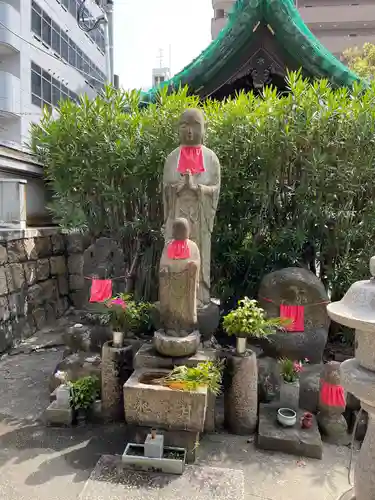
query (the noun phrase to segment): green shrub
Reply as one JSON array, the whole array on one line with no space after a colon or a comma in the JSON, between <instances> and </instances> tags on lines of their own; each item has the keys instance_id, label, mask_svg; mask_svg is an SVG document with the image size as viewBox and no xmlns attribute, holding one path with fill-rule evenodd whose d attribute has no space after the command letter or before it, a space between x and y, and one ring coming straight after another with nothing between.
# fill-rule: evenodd
<instances>
[{"instance_id":1,"label":"green shrub","mask_svg":"<svg viewBox=\"0 0 375 500\"><path fill-rule=\"evenodd\" d=\"M99 379L94 376L88 376L78 379L77 381L70 383L70 406L75 410L88 410L99 396L100 392L100 386Z\"/></svg>"},{"instance_id":2,"label":"green shrub","mask_svg":"<svg viewBox=\"0 0 375 500\"><path fill-rule=\"evenodd\" d=\"M208 101L202 104L207 120L206 144L216 152L222 164L222 186L218 211L212 242L212 268L213 292L223 299L256 294L259 281L265 273L284 266L305 265L318 273L334 300L340 298L352 282L368 275L368 261L373 252L372 240L375 230L374 179L375 147L375 87L332 90L326 80L309 83L292 73L289 77L290 92L280 96L272 89L266 89L261 99L247 93L221 103ZM129 269L134 264L134 299L157 300L157 268L163 243L160 230L163 222L162 210L161 181L164 159L178 145L177 119L184 108L198 105L197 97L188 96L185 90L167 97L163 92L158 103L139 110L139 96L135 93L128 94L108 88L105 95L94 100L82 99L79 105L66 101L60 106L60 118L54 121L47 115L33 130L33 147L45 164L46 176L55 192L52 210L63 226L88 231L92 236L109 235L121 242Z\"/></svg>"},{"instance_id":3,"label":"green shrub","mask_svg":"<svg viewBox=\"0 0 375 500\"><path fill-rule=\"evenodd\" d=\"M258 304L256 300L252 300L247 297L238 301L238 307L227 314L223 320L223 328L229 336L233 335L244 338L249 337L260 338L264 339L276 332L277 328L287 325L289 321L279 318L266 318L265 312Z\"/></svg>"}]
</instances>

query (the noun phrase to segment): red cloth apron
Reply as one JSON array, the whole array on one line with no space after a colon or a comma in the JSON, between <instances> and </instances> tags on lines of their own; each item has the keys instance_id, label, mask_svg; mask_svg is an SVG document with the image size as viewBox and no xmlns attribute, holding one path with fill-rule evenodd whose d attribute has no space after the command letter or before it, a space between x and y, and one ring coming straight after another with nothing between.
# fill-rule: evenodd
<instances>
[{"instance_id":1,"label":"red cloth apron","mask_svg":"<svg viewBox=\"0 0 375 500\"><path fill-rule=\"evenodd\" d=\"M177 171L182 174L186 174L190 172L193 176L194 175L205 172L202 146L182 146L180 149L180 154L178 162L178 166Z\"/></svg>"},{"instance_id":2,"label":"red cloth apron","mask_svg":"<svg viewBox=\"0 0 375 500\"><path fill-rule=\"evenodd\" d=\"M167 255L169 259L178 260L186 259L190 258L190 248L189 248L187 240L182 241L180 240L173 240L168 244L167 251Z\"/></svg>"},{"instance_id":3,"label":"red cloth apron","mask_svg":"<svg viewBox=\"0 0 375 500\"><path fill-rule=\"evenodd\" d=\"M293 332L304 332L304 306L292 305L286 305L282 304L280 307L280 317L284 319L289 319L293 321L285 327L286 331Z\"/></svg>"},{"instance_id":4,"label":"red cloth apron","mask_svg":"<svg viewBox=\"0 0 375 500\"><path fill-rule=\"evenodd\" d=\"M327 406L332 407L336 407L345 408L346 406L344 391L343 387L331 384L327 382L323 381L320 394L320 399L321 403Z\"/></svg>"},{"instance_id":5,"label":"red cloth apron","mask_svg":"<svg viewBox=\"0 0 375 500\"><path fill-rule=\"evenodd\" d=\"M112 297L112 280L108 280L92 279L91 288L90 298L89 302L103 302L108 299Z\"/></svg>"}]
</instances>

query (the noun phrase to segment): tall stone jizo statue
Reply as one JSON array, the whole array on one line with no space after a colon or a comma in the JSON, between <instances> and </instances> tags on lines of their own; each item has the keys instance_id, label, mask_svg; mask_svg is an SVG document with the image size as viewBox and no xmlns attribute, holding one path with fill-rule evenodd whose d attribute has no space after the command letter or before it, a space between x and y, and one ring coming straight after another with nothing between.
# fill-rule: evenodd
<instances>
[{"instance_id":1,"label":"tall stone jizo statue","mask_svg":"<svg viewBox=\"0 0 375 500\"><path fill-rule=\"evenodd\" d=\"M154 334L154 346L160 354L173 357L188 356L195 353L199 345L200 337L197 327L197 296L201 263L198 245L189 239L189 224L186 219L177 218L172 225L172 239L166 242L160 262L159 279L160 316L162 328Z\"/></svg>"},{"instance_id":2,"label":"tall stone jizo statue","mask_svg":"<svg viewBox=\"0 0 375 500\"><path fill-rule=\"evenodd\" d=\"M172 227L175 219L182 217L188 219L190 230L190 237L198 246L200 253L201 263L198 294L198 307L207 306L210 302L210 277L211 239L218 202L220 189L220 163L215 153L203 145L204 129L204 118L202 112L197 109L188 109L182 114L179 125L180 146L171 153L167 158L164 169L163 184L164 226L164 236L166 241L172 240Z\"/></svg>"}]
</instances>

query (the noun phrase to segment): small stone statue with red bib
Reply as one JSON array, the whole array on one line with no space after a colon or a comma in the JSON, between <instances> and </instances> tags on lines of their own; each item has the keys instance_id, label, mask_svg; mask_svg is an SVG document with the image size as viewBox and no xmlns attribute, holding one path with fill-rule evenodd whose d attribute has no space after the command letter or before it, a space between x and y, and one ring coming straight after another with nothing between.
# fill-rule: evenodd
<instances>
[{"instance_id":1,"label":"small stone statue with red bib","mask_svg":"<svg viewBox=\"0 0 375 500\"><path fill-rule=\"evenodd\" d=\"M189 225L186 219L179 218L174 221L172 228L173 239L166 243L161 257L159 275L159 286L160 316L164 334L170 337L185 337L197 330L197 295L199 282L200 262L199 250L196 244L189 239Z\"/></svg>"}]
</instances>

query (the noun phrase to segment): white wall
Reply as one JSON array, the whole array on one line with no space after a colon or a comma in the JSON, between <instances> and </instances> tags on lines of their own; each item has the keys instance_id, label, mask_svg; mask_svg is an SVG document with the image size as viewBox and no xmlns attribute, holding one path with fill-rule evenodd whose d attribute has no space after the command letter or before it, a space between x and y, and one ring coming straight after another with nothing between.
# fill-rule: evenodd
<instances>
[{"instance_id":1,"label":"white wall","mask_svg":"<svg viewBox=\"0 0 375 500\"><path fill-rule=\"evenodd\" d=\"M10 188L8 183L1 183L1 178L16 179L23 179L27 180L26 191L26 211L27 217L42 217L48 213L46 207L47 199L47 195L44 182L42 179L33 177L23 173L11 173L2 171L0 163L0 201L1 201L3 190ZM13 202L17 205L18 204L18 200L16 198ZM12 212L15 210L13 206L8 212Z\"/></svg>"}]
</instances>

